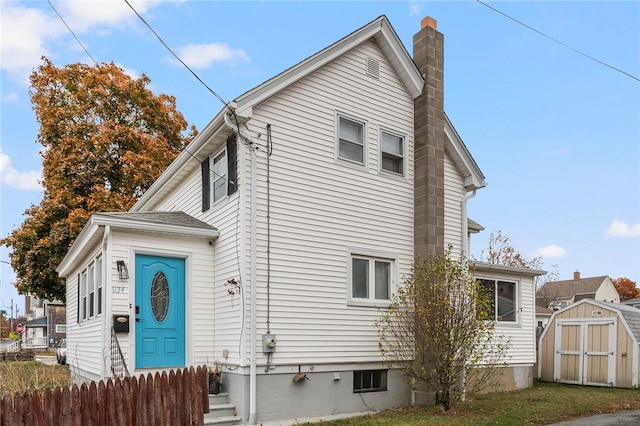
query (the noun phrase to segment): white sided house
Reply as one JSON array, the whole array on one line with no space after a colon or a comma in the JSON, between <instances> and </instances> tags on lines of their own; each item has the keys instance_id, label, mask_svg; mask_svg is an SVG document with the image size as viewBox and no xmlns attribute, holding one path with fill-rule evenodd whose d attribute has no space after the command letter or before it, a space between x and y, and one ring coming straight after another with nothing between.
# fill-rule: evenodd
<instances>
[{"instance_id":1,"label":"white sided house","mask_svg":"<svg viewBox=\"0 0 640 426\"><path fill-rule=\"evenodd\" d=\"M382 16L236 99L219 112L128 213L94 213L57 270L67 281L67 361L76 382L122 375L125 366L131 374L185 366L217 363L222 369L223 388L236 408L238 421L254 424L265 421L317 417L410 405L411 393L398 373L382 368L375 323L392 294L410 272L415 258L451 245L455 254L464 254L474 227L468 228L467 201L485 184L483 175L443 111L443 37L429 17L414 38L414 58L409 55L386 17ZM497 299L504 288L511 292L509 302L497 301L496 305L512 311L501 326L514 341L513 366L508 372L511 388L528 386L535 357L532 276L507 268L482 268L481 278L494 283Z\"/></svg>"}]
</instances>

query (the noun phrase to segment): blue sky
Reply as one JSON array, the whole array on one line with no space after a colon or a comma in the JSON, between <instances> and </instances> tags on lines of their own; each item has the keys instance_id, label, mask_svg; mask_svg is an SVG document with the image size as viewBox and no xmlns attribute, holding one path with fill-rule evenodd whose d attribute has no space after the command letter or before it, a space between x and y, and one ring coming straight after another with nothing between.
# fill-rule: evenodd
<instances>
[{"instance_id":1,"label":"blue sky","mask_svg":"<svg viewBox=\"0 0 640 426\"><path fill-rule=\"evenodd\" d=\"M469 204L469 215L487 229L472 239L472 253L478 258L486 248L490 232L500 230L511 238L511 243L528 258L541 254L547 270L556 264L562 280L578 269L583 277L605 275L640 280L640 82L568 49L472 0L464 1L291 2L135 1L130 2L195 72L227 101L232 99L383 14L387 16L409 52L423 16L433 16L445 38L445 110L487 178L488 185ZM72 62L92 62L46 1L1 1L1 44L0 235L5 236L24 221L23 211L43 198L38 182L42 166L36 141L38 129L28 96L28 76L44 55L60 67ZM202 129L221 107L220 102L175 61L123 1L51 2L96 60L116 63L133 76L148 74L153 92L172 94L188 122ZM493 1L486 3L577 50L640 78L640 1L501 2ZM8 307L12 298L23 312L23 299L12 285L16 278L8 264L0 263L0 307ZM0 260L8 262L8 249L1 247Z\"/></svg>"}]
</instances>

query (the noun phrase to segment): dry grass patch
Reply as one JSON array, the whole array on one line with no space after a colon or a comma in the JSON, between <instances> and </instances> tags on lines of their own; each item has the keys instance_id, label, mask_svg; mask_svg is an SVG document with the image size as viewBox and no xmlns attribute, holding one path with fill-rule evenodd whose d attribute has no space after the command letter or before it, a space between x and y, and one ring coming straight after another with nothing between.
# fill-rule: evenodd
<instances>
[{"instance_id":1,"label":"dry grass patch","mask_svg":"<svg viewBox=\"0 0 640 426\"><path fill-rule=\"evenodd\" d=\"M533 388L519 391L496 393L475 396L467 401L460 403L445 414L439 406L407 408L387 411L367 416L322 423L328 425L390 425L394 426L415 425L435 426L446 425L456 426L483 425L539 425L552 423L578 417L631 409L640 409L640 391L636 389L620 389L563 385L551 383L537 383Z\"/></svg>"},{"instance_id":2,"label":"dry grass patch","mask_svg":"<svg viewBox=\"0 0 640 426\"><path fill-rule=\"evenodd\" d=\"M20 392L28 390L42 389L68 386L71 384L69 367L57 365L53 366L46 365L39 362L29 361L13 361L11 362L0 362L0 394Z\"/></svg>"}]
</instances>

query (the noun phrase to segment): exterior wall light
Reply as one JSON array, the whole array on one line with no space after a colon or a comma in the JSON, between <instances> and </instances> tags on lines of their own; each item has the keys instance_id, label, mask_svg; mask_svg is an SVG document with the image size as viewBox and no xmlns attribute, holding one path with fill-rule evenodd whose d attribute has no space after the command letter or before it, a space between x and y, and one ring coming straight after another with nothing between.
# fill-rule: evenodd
<instances>
[{"instance_id":1,"label":"exterior wall light","mask_svg":"<svg viewBox=\"0 0 640 426\"><path fill-rule=\"evenodd\" d=\"M119 276L120 279L123 280L128 279L129 277L128 269L126 263L122 260L118 260L116 263L117 269Z\"/></svg>"}]
</instances>

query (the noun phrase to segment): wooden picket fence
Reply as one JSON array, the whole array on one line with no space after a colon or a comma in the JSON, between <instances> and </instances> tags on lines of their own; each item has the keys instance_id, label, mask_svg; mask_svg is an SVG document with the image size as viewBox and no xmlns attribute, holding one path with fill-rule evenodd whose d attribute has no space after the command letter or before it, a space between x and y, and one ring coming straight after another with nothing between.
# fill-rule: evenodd
<instances>
[{"instance_id":1,"label":"wooden picket fence","mask_svg":"<svg viewBox=\"0 0 640 426\"><path fill-rule=\"evenodd\" d=\"M202 365L174 371L143 375L138 378L134 377L104 381L63 388L47 389L43 392L37 391L16 392L13 396L6 393L0 403L0 426L105 426L109 425L126 426L130 425L147 426L204 425L204 413L209 413L208 380L208 369Z\"/></svg>"}]
</instances>

